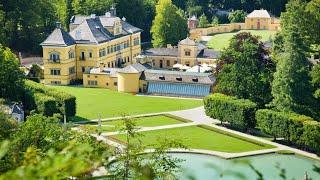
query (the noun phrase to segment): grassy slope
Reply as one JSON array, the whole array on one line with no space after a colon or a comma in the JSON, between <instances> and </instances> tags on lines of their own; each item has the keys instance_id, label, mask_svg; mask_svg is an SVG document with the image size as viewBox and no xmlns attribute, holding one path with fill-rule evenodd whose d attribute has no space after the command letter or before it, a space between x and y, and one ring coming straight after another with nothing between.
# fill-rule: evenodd
<instances>
[{"instance_id":1,"label":"grassy slope","mask_svg":"<svg viewBox=\"0 0 320 180\"><path fill-rule=\"evenodd\" d=\"M229 40L236 34L242 32L249 32L254 35L261 36L261 40L264 42L269 40L271 36L272 39L277 31L259 30L241 30L241 31L230 33L225 33L213 35L212 39L208 42L208 47L217 50L222 50L222 49L227 47L229 43Z\"/></svg>"},{"instance_id":2,"label":"grassy slope","mask_svg":"<svg viewBox=\"0 0 320 180\"><path fill-rule=\"evenodd\" d=\"M218 151L225 152L243 152L270 148L273 146L265 145L260 145L256 144L240 139L230 136L213 131L195 126L190 126L186 127L176 128L171 129L167 129L152 131L147 131L142 133L143 135L141 138L142 142L146 143L148 145L156 143L157 139L162 137L173 138L181 141L190 148L197 149L202 149ZM117 135L113 137L123 141L124 139L124 135Z\"/></svg>"},{"instance_id":3,"label":"grassy slope","mask_svg":"<svg viewBox=\"0 0 320 180\"><path fill-rule=\"evenodd\" d=\"M129 94L121 93L113 91L107 89L89 88L74 87L62 86L56 86L55 88L59 89L71 94L75 95L77 99L77 115L78 117L74 120L97 119L100 112L102 118L112 117L124 115L131 115L151 113L170 111L186 109L202 106L202 101L198 100L184 99L164 98L152 97L140 96L136 96Z\"/></svg>"}]
</instances>

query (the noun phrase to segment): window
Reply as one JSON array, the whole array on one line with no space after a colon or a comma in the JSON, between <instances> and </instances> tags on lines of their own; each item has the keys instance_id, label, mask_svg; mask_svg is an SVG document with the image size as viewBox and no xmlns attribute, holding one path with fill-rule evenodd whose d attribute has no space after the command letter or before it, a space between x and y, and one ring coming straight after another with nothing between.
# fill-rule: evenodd
<instances>
[{"instance_id":1,"label":"window","mask_svg":"<svg viewBox=\"0 0 320 180\"><path fill-rule=\"evenodd\" d=\"M137 36L137 38L134 38L134 46L136 46L140 44L140 40Z\"/></svg>"},{"instance_id":2,"label":"window","mask_svg":"<svg viewBox=\"0 0 320 180\"><path fill-rule=\"evenodd\" d=\"M92 58L92 52L89 52L89 58Z\"/></svg>"},{"instance_id":3,"label":"window","mask_svg":"<svg viewBox=\"0 0 320 180\"><path fill-rule=\"evenodd\" d=\"M58 76L60 75L60 69L51 69L50 72L51 70L51 75Z\"/></svg>"},{"instance_id":4,"label":"window","mask_svg":"<svg viewBox=\"0 0 320 180\"><path fill-rule=\"evenodd\" d=\"M120 44L117 44L117 51L120 51L121 49L121 48Z\"/></svg>"},{"instance_id":5,"label":"window","mask_svg":"<svg viewBox=\"0 0 320 180\"><path fill-rule=\"evenodd\" d=\"M128 48L130 46L129 41L128 39L126 43L127 45Z\"/></svg>"},{"instance_id":6,"label":"window","mask_svg":"<svg viewBox=\"0 0 320 180\"><path fill-rule=\"evenodd\" d=\"M85 67L82 67L82 72L85 72Z\"/></svg>"},{"instance_id":7,"label":"window","mask_svg":"<svg viewBox=\"0 0 320 180\"><path fill-rule=\"evenodd\" d=\"M60 57L59 53L55 52L51 52L53 53L50 53L49 57L50 55L50 61L55 63L59 63L60 61Z\"/></svg>"},{"instance_id":8,"label":"window","mask_svg":"<svg viewBox=\"0 0 320 180\"><path fill-rule=\"evenodd\" d=\"M61 81L51 81L51 84L58 85L62 84L61 83Z\"/></svg>"},{"instance_id":9,"label":"window","mask_svg":"<svg viewBox=\"0 0 320 180\"><path fill-rule=\"evenodd\" d=\"M117 82L114 82L114 86L117 86Z\"/></svg>"},{"instance_id":10,"label":"window","mask_svg":"<svg viewBox=\"0 0 320 180\"><path fill-rule=\"evenodd\" d=\"M80 54L80 60L85 60L85 52L82 51Z\"/></svg>"},{"instance_id":11,"label":"window","mask_svg":"<svg viewBox=\"0 0 320 180\"><path fill-rule=\"evenodd\" d=\"M167 60L166 63L167 67L170 67L170 60Z\"/></svg>"},{"instance_id":12,"label":"window","mask_svg":"<svg viewBox=\"0 0 320 180\"><path fill-rule=\"evenodd\" d=\"M106 86L109 86L109 83L106 83Z\"/></svg>"},{"instance_id":13,"label":"window","mask_svg":"<svg viewBox=\"0 0 320 180\"><path fill-rule=\"evenodd\" d=\"M108 62L108 68L110 68L110 62Z\"/></svg>"},{"instance_id":14,"label":"window","mask_svg":"<svg viewBox=\"0 0 320 180\"><path fill-rule=\"evenodd\" d=\"M75 67L70 67L69 70L69 74L75 74Z\"/></svg>"},{"instance_id":15,"label":"window","mask_svg":"<svg viewBox=\"0 0 320 180\"><path fill-rule=\"evenodd\" d=\"M113 52L116 52L117 51L116 47L117 49L116 45L113 45Z\"/></svg>"},{"instance_id":16,"label":"window","mask_svg":"<svg viewBox=\"0 0 320 180\"><path fill-rule=\"evenodd\" d=\"M71 59L75 58L74 52L73 51L69 51L69 59Z\"/></svg>"},{"instance_id":17,"label":"window","mask_svg":"<svg viewBox=\"0 0 320 180\"><path fill-rule=\"evenodd\" d=\"M106 52L105 48L101 49L99 51L99 57L101 57L106 56Z\"/></svg>"},{"instance_id":18,"label":"window","mask_svg":"<svg viewBox=\"0 0 320 180\"><path fill-rule=\"evenodd\" d=\"M110 54L110 46L108 46L107 49L107 53Z\"/></svg>"},{"instance_id":19,"label":"window","mask_svg":"<svg viewBox=\"0 0 320 180\"><path fill-rule=\"evenodd\" d=\"M88 85L91 86L97 86L98 85L97 81L89 80L88 81Z\"/></svg>"},{"instance_id":20,"label":"window","mask_svg":"<svg viewBox=\"0 0 320 180\"><path fill-rule=\"evenodd\" d=\"M191 55L191 51L190 50L186 50L185 52L185 56L190 56Z\"/></svg>"},{"instance_id":21,"label":"window","mask_svg":"<svg viewBox=\"0 0 320 180\"><path fill-rule=\"evenodd\" d=\"M177 77L176 80L178 81L182 81L182 77Z\"/></svg>"},{"instance_id":22,"label":"window","mask_svg":"<svg viewBox=\"0 0 320 180\"><path fill-rule=\"evenodd\" d=\"M160 68L163 68L163 60L160 60Z\"/></svg>"}]
</instances>

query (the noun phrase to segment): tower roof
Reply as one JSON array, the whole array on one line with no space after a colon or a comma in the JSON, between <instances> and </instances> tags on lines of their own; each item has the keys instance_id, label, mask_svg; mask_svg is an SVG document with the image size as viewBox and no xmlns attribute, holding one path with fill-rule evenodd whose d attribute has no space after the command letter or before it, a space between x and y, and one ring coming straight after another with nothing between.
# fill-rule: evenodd
<instances>
[{"instance_id":1,"label":"tower roof","mask_svg":"<svg viewBox=\"0 0 320 180\"><path fill-rule=\"evenodd\" d=\"M73 38L68 34L70 33L65 32L61 27L57 27L47 38L45 41L40 44L40 45L45 46L69 46L75 44L75 42Z\"/></svg>"},{"instance_id":2,"label":"tower roof","mask_svg":"<svg viewBox=\"0 0 320 180\"><path fill-rule=\"evenodd\" d=\"M249 18L270 18L270 15L267 10L263 10L264 9L260 10L255 10L246 16Z\"/></svg>"},{"instance_id":3,"label":"tower roof","mask_svg":"<svg viewBox=\"0 0 320 180\"><path fill-rule=\"evenodd\" d=\"M195 46L196 44L196 42L192 40L188 37L185 39L180 41L179 44L182 45L186 45Z\"/></svg>"}]
</instances>

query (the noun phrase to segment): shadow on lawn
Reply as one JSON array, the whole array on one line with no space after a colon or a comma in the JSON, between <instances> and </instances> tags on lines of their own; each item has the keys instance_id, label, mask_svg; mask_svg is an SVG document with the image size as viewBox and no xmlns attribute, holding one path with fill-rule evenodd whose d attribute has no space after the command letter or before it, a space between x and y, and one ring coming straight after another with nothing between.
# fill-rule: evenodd
<instances>
[{"instance_id":1,"label":"shadow on lawn","mask_svg":"<svg viewBox=\"0 0 320 180\"><path fill-rule=\"evenodd\" d=\"M86 124L97 124L97 122L93 122L86 118L85 118L78 116L72 116L74 117L70 117L69 121L71 121L73 123L80 123L83 124L81 123Z\"/></svg>"}]
</instances>

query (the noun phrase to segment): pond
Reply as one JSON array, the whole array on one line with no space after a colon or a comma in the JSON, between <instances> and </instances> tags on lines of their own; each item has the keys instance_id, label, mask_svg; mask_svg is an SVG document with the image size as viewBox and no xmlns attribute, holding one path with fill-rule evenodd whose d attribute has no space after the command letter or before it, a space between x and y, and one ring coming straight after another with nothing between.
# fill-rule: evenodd
<instances>
[{"instance_id":1,"label":"pond","mask_svg":"<svg viewBox=\"0 0 320 180\"><path fill-rule=\"evenodd\" d=\"M186 160L180 163L183 169L181 173L179 173L179 179L185 180L194 178L198 180L210 180L214 179L233 180L243 179L248 180L256 180L258 176L256 174L249 166L249 163L253 165L254 168L259 170L263 174L263 178L267 180L271 179L274 180L280 179L280 176L279 176L281 169L285 169L286 179L291 179L302 180L304 176L305 172L307 172L309 178L316 179L320 179L320 175L313 171L313 165L320 166L320 161L315 160L300 156L296 155L292 155L270 154L247 157L242 158L238 158L230 160L226 160L218 157L208 155L185 153L172 153L173 157Z\"/></svg>"}]
</instances>

